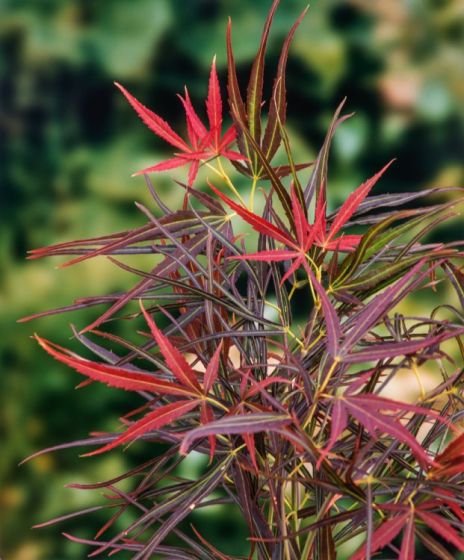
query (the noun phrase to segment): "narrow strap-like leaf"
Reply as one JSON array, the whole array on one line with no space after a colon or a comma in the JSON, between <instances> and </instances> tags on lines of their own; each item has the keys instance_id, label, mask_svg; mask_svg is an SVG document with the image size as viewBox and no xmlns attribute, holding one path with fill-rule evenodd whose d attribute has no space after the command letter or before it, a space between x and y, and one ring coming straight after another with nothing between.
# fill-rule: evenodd
<instances>
[{"instance_id":1,"label":"narrow strap-like leaf","mask_svg":"<svg viewBox=\"0 0 464 560\"><path fill-rule=\"evenodd\" d=\"M293 259L299 256L298 252L287 250L265 250L260 252L252 253L248 253L241 255L228 257L229 259L234 260L251 260L269 262L275 262Z\"/></svg>"},{"instance_id":2,"label":"narrow strap-like leaf","mask_svg":"<svg viewBox=\"0 0 464 560\"><path fill-rule=\"evenodd\" d=\"M183 439L180 449L180 453L186 454L190 446L196 440L211 435L253 433L268 431L288 425L292 422L291 418L287 415L271 413L251 413L246 414L226 416L210 424L196 428L188 432Z\"/></svg>"},{"instance_id":3,"label":"narrow strap-like leaf","mask_svg":"<svg viewBox=\"0 0 464 560\"><path fill-rule=\"evenodd\" d=\"M108 243L105 242L105 238L98 238L86 240L79 240L72 243L60 244L44 249L44 256L62 254L77 254L72 252L72 247L77 247L84 245L92 244L94 241L97 246L101 241L101 246L68 261L60 265L60 268L68 267L83 261L100 255L113 254L118 251L131 247L144 241L150 241L167 238L166 232L175 236L180 237L193 234L203 230L199 225L194 213L182 210L161 218L155 223L149 224L117 235L114 240L108 239ZM205 220L210 220L217 225L224 219L224 217L205 214Z\"/></svg>"},{"instance_id":4,"label":"narrow strap-like leaf","mask_svg":"<svg viewBox=\"0 0 464 560\"><path fill-rule=\"evenodd\" d=\"M416 534L425 546L440 560L455 560L455 556L449 552L446 548L431 536L428 532L423 530L416 527Z\"/></svg>"},{"instance_id":5,"label":"narrow strap-like leaf","mask_svg":"<svg viewBox=\"0 0 464 560\"><path fill-rule=\"evenodd\" d=\"M411 268L406 275L374 298L359 312L343 324L344 329L347 333L342 346L342 352L348 352L368 331L394 304L398 296L424 265L424 261L421 261ZM349 326L351 328L348 332Z\"/></svg>"},{"instance_id":6,"label":"narrow strap-like leaf","mask_svg":"<svg viewBox=\"0 0 464 560\"><path fill-rule=\"evenodd\" d=\"M317 463L318 470L323 460L335 445L346 426L348 422L348 414L343 402L343 399L335 398L333 400L332 412L330 420L331 423L330 434L329 438L325 447L322 451Z\"/></svg>"},{"instance_id":7,"label":"narrow strap-like leaf","mask_svg":"<svg viewBox=\"0 0 464 560\"><path fill-rule=\"evenodd\" d=\"M219 360L223 345L223 341L221 340L214 353L206 368L206 371L204 377L204 389L205 393L209 392L218 376L219 364Z\"/></svg>"},{"instance_id":8,"label":"narrow strap-like leaf","mask_svg":"<svg viewBox=\"0 0 464 560\"><path fill-rule=\"evenodd\" d=\"M443 517L435 513L421 510L417 510L417 515L427 526L430 529L439 535L443 539L449 542L459 550L459 551L464 552L464 539L449 523L445 521Z\"/></svg>"},{"instance_id":9,"label":"narrow strap-like leaf","mask_svg":"<svg viewBox=\"0 0 464 560\"><path fill-rule=\"evenodd\" d=\"M339 343L341 336L341 329L339 319L335 309L322 286L318 281L309 267L307 270L310 276L314 288L320 299L323 314L327 329L327 351L332 357L336 357L338 354Z\"/></svg>"},{"instance_id":10,"label":"narrow strap-like leaf","mask_svg":"<svg viewBox=\"0 0 464 560\"><path fill-rule=\"evenodd\" d=\"M271 161L277 150L280 144L281 140L280 126L284 126L286 121L286 83L285 78L287 61L290 47L295 33L306 13L308 8L305 8L292 27L284 42L279 59L277 72L273 87L270 103L268 120L263 138L262 149L268 161Z\"/></svg>"},{"instance_id":11,"label":"narrow strap-like leaf","mask_svg":"<svg viewBox=\"0 0 464 560\"><path fill-rule=\"evenodd\" d=\"M464 433L459 436L451 441L447 446L436 458L436 462L441 463L452 461L457 458L464 457Z\"/></svg>"},{"instance_id":12,"label":"narrow strap-like leaf","mask_svg":"<svg viewBox=\"0 0 464 560\"><path fill-rule=\"evenodd\" d=\"M222 103L219 83L216 68L216 59L214 56L211 68L209 83L208 96L206 102L207 113L210 127L210 131L213 137L214 144L216 149L219 150L220 138L220 134L222 126Z\"/></svg>"},{"instance_id":13,"label":"narrow strap-like leaf","mask_svg":"<svg viewBox=\"0 0 464 560\"><path fill-rule=\"evenodd\" d=\"M365 199L367 195L383 174L395 160L392 160L384 166L379 172L365 182L353 192L348 197L345 202L339 210L332 224L328 235L327 240L332 239L334 236L352 216L361 202Z\"/></svg>"},{"instance_id":14,"label":"narrow strap-like leaf","mask_svg":"<svg viewBox=\"0 0 464 560\"><path fill-rule=\"evenodd\" d=\"M238 115L238 120L244 123L248 122L247 121L245 106L241 95L236 72L236 66L232 46L231 32L232 24L229 17L226 38L228 75L228 93L230 110L233 120L237 123L236 115ZM241 133L241 128L237 127L239 135L237 141L240 153L245 156L250 163L251 153L247 138ZM247 162L246 167L251 170L251 166Z\"/></svg>"},{"instance_id":15,"label":"narrow strap-like leaf","mask_svg":"<svg viewBox=\"0 0 464 560\"><path fill-rule=\"evenodd\" d=\"M103 453L123 444L137 439L146 433L160 428L172 422L186 414L194 408L198 406L200 401L196 400L181 400L159 407L146 415L141 419L133 423L126 431L113 441L100 448L82 455L87 457Z\"/></svg>"},{"instance_id":16,"label":"narrow strap-like leaf","mask_svg":"<svg viewBox=\"0 0 464 560\"><path fill-rule=\"evenodd\" d=\"M406 518L406 514L396 516L381 523L378 529L376 529L372 536L372 543L370 551L366 551L363 544L358 551L350 557L350 560L365 560L371 557L372 554L379 550L380 550L393 541L403 528Z\"/></svg>"},{"instance_id":17,"label":"narrow strap-like leaf","mask_svg":"<svg viewBox=\"0 0 464 560\"><path fill-rule=\"evenodd\" d=\"M189 94L188 90L185 86L184 93L185 97L178 95L183 105L185 110L187 123L191 126L193 131L198 138L200 140L206 137L208 133L208 131L200 119L193 106Z\"/></svg>"},{"instance_id":18,"label":"narrow strap-like leaf","mask_svg":"<svg viewBox=\"0 0 464 560\"><path fill-rule=\"evenodd\" d=\"M373 270L347 282L341 286L337 286L337 291L349 290L352 291L363 291L368 290L373 294L392 282L391 281L400 277L403 272L410 270L410 267L421 261L426 262L447 257L453 256L455 252L451 249L436 249L432 251L423 251L405 258L401 261L393 264L389 263L378 267Z\"/></svg>"},{"instance_id":19,"label":"narrow strap-like leaf","mask_svg":"<svg viewBox=\"0 0 464 560\"><path fill-rule=\"evenodd\" d=\"M135 285L132 289L122 295L99 317L89 325L80 331L82 333L92 330L111 317L122 308L130 301L141 296L145 291L151 287L154 282L152 277L146 277ZM184 249L189 251L191 257L200 252L206 241L206 234L198 234L187 241L184 245ZM176 262L170 262L168 257L159 264L154 267L150 272L155 275L158 274L166 276L171 272L177 269L178 265ZM183 259L185 255L182 255L178 258Z\"/></svg>"},{"instance_id":20,"label":"narrow strap-like leaf","mask_svg":"<svg viewBox=\"0 0 464 560\"><path fill-rule=\"evenodd\" d=\"M398 560L415 560L415 530L414 515L410 514L406 524L403 531L403 536L399 559Z\"/></svg>"},{"instance_id":21,"label":"narrow strap-like leaf","mask_svg":"<svg viewBox=\"0 0 464 560\"><path fill-rule=\"evenodd\" d=\"M231 208L241 217L251 225L257 231L271 237L277 241L279 241L290 247L294 247L295 245L291 238L285 233L271 223L236 203L219 190L211 183L209 183L210 188Z\"/></svg>"},{"instance_id":22,"label":"narrow strap-like leaf","mask_svg":"<svg viewBox=\"0 0 464 560\"><path fill-rule=\"evenodd\" d=\"M274 15L280 0L274 0L274 1L268 13L262 34L259 48L253 63L247 90L247 117L248 127L251 135L260 146L261 142L261 112L265 53L270 29ZM257 174L257 161L255 156L252 167Z\"/></svg>"},{"instance_id":23,"label":"narrow strap-like leaf","mask_svg":"<svg viewBox=\"0 0 464 560\"><path fill-rule=\"evenodd\" d=\"M200 391L200 386L198 382L197 376L182 354L171 343L167 337L163 334L154 321L144 308L142 304L140 304L141 309L147 323L153 336L156 341L163 356L168 366L176 378L184 385L191 388L195 392Z\"/></svg>"},{"instance_id":24,"label":"narrow strap-like leaf","mask_svg":"<svg viewBox=\"0 0 464 560\"><path fill-rule=\"evenodd\" d=\"M409 447L414 455L423 467L429 466L432 462L431 458L409 430L393 417L384 414L380 414L374 402L370 407L367 399L358 399L355 397L344 397L345 405L349 412L357 421L361 423L370 434L375 437L377 432L386 433Z\"/></svg>"},{"instance_id":25,"label":"narrow strap-like leaf","mask_svg":"<svg viewBox=\"0 0 464 560\"><path fill-rule=\"evenodd\" d=\"M160 544L171 531L175 527L185 518L186 518L199 503L212 493L224 478L227 473L235 455L229 454L224 460L219 463L199 480L189 487L179 496L172 498L174 513L167 519L160 526L151 536L143 550L134 556L132 560L144 560L153 557L153 552L158 551ZM147 512L148 517L151 512Z\"/></svg>"},{"instance_id":26,"label":"narrow strap-like leaf","mask_svg":"<svg viewBox=\"0 0 464 560\"><path fill-rule=\"evenodd\" d=\"M35 338L43 349L57 360L71 367L80 373L95 381L98 381L112 387L133 391L146 391L154 393L167 394L181 396L192 395L192 391L185 387L156 377L148 373L135 372L129 369L95 362L78 357L65 349L46 340L36 335Z\"/></svg>"},{"instance_id":27,"label":"narrow strap-like leaf","mask_svg":"<svg viewBox=\"0 0 464 560\"><path fill-rule=\"evenodd\" d=\"M405 210L403 211L397 212L372 226L363 236L354 253L348 258L343 261L340 267L339 273L337 277L334 281L334 288L348 278L359 268L365 257L369 248L375 239L377 237L393 223L398 220L411 216L413 212Z\"/></svg>"},{"instance_id":28,"label":"narrow strap-like leaf","mask_svg":"<svg viewBox=\"0 0 464 560\"><path fill-rule=\"evenodd\" d=\"M306 206L309 207L315 194L316 196L316 204L323 205L326 201L326 190L328 166L328 158L331 144L336 128L344 121L352 116L352 114L339 117L345 103L346 99L344 99L337 108L333 117L322 147L319 153L310 178L304 191Z\"/></svg>"},{"instance_id":29,"label":"narrow strap-like leaf","mask_svg":"<svg viewBox=\"0 0 464 560\"><path fill-rule=\"evenodd\" d=\"M342 359L343 363L360 363L385 359L400 356L414 354L423 349L428 348L432 348L440 343L453 337L462 335L464 332L464 328L454 329L439 335L426 337L418 340L410 340L398 342L387 342L380 344L374 344L367 346L365 350L344 355Z\"/></svg>"},{"instance_id":30,"label":"narrow strap-like leaf","mask_svg":"<svg viewBox=\"0 0 464 560\"><path fill-rule=\"evenodd\" d=\"M311 227L307 220L307 216L306 209L302 207L301 199L298 196L296 188L294 183L292 183L290 191L291 201L293 213L296 232L297 237L300 247L304 247L306 242L307 237L311 231Z\"/></svg>"}]
</instances>

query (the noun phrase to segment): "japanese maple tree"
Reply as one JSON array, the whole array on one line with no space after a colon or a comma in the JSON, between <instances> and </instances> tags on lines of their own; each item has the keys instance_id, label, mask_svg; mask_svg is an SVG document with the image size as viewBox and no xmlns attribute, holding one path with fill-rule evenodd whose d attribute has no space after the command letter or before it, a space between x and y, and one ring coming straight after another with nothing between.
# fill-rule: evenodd
<instances>
[{"instance_id":1,"label":"japanese maple tree","mask_svg":"<svg viewBox=\"0 0 464 560\"><path fill-rule=\"evenodd\" d=\"M447 187L391 195L374 193L392 161L352 191L340 208L331 211L328 165L331 142L338 127L352 115L343 115L344 101L337 108L316 161L295 163L287 130L285 71L292 39L305 14L301 14L284 42L270 99L263 99L264 65L268 37L279 0L273 0L244 95L238 79L234 59L231 21L226 31L228 116L224 116L221 88L213 58L206 100L207 125L192 105L187 88L180 100L185 113L187 141L158 115L116 84L146 126L173 148L172 157L143 170L155 208L137 205L147 223L133 230L31 250L30 258L70 256L61 267L104 256L135 279L126 292L80 298L67 307L42 312L22 320L101 305L107 306L91 323L73 331L74 338L96 357L89 359L35 334L36 341L52 357L81 375L79 388L96 382L138 394L140 407L122 411L122 428L40 451L33 456L67 447L91 448L83 456L124 452L123 446L143 448L149 459L139 466L96 484L71 484L75 488L105 490L99 510L107 510L107 521L92 539L66 533L67 538L89 545L92 557L124 551L136 560L155 558L201 560L242 558L222 553L219 543L209 543L191 520L193 510L217 506L238 507L248 527L248 559L270 560L337 559L351 546L353 560L375 558L415 559L421 546L428 558L451 560L464 550L464 438L463 425L464 289L463 242L431 242L427 236L444 222L457 217L463 189ZM167 208L152 182L153 173L188 166L185 183L172 181L181 201L178 209ZM194 480L183 476L178 468L192 450L207 457L208 468ZM418 292L432 291L437 305L413 314L406 303ZM132 322L137 342L118 337L110 327L117 318ZM418 388L408 396L391 390L407 374ZM41 523L47 525L96 511L92 508ZM238 172L247 179L249 192L235 186ZM129 264L132 255L147 259L144 269ZM201 166L211 175L205 183L198 180ZM273 161L277 152L288 160L282 166ZM433 194L435 204L419 203ZM223 117L232 121L223 134ZM257 194L262 193L262 209L258 211ZM424 384L425 373L434 383Z\"/></svg>"}]
</instances>

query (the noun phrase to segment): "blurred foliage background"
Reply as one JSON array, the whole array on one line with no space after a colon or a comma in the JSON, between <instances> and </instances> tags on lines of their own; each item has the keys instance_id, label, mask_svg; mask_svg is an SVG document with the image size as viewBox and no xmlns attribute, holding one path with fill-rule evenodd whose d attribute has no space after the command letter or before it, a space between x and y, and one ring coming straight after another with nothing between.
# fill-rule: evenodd
<instances>
[{"instance_id":1,"label":"blurred foliage background","mask_svg":"<svg viewBox=\"0 0 464 560\"><path fill-rule=\"evenodd\" d=\"M108 233L144 223L132 201L148 201L142 177L132 179L129 174L162 158L164 146L142 125L112 83L116 80L182 130L183 116L176 95L186 83L197 106L205 98L210 61L216 52L221 76L225 77L225 29L228 15L232 16L236 59L245 82L271 0L0 0L0 290L1 429L4 433L0 466L0 556L6 560L68 560L85 557L83 548L62 538L61 529L90 536L103 520L78 519L61 526L32 531L32 524L98 501L98 496L63 488L67 482L92 482L121 472L131 459L120 451L91 460L77 459L78 450L44 456L19 468L17 463L35 450L114 426L115 419L127 409L124 394L94 386L83 395L74 393L75 376L53 362L28 338L35 331L59 343L68 342L70 321L81 327L93 318L93 310L16 325L20 316L69 303L77 297L105 292L127 286L127 278L102 259L57 271L52 261L25 261L26 250L55 242ZM348 96L347 110L358 113L338 130L333 151L330 184L333 206L393 156L400 158L376 189L385 192L464 184L464 4L457 0L314 0L292 46L288 72L288 124L298 161L312 161L321 143L332 112L344 96ZM269 91L282 38L305 5L305 0L282 0L273 28L267 62ZM240 523L219 513L196 520L206 536L213 536L226 552L239 552L236 541L244 533ZM175 205L180 194L164 174L153 178L168 204ZM189 469L199 468L193 454Z\"/></svg>"}]
</instances>

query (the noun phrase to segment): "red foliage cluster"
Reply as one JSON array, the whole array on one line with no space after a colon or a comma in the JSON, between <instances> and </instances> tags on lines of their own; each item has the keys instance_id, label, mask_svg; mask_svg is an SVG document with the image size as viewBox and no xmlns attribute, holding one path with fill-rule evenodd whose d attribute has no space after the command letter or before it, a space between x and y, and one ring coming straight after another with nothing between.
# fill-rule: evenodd
<instances>
[{"instance_id":1,"label":"red foliage cluster","mask_svg":"<svg viewBox=\"0 0 464 560\"><path fill-rule=\"evenodd\" d=\"M126 97L141 119L156 135L178 149L181 153L175 153L174 157L156 165L135 173L135 175L168 170L186 165L190 165L188 176L188 184L192 185L196 177L201 162L216 157L221 156L233 161L246 159L240 153L227 149L236 140L236 130L233 124L221 138L222 122L222 103L215 61L214 58L211 69L208 96L206 102L209 130L204 125L192 105L187 88L185 88L185 97L178 95L185 109L187 130L190 146L176 133L172 129L168 123L133 97L124 87L117 83L116 85Z\"/></svg>"}]
</instances>

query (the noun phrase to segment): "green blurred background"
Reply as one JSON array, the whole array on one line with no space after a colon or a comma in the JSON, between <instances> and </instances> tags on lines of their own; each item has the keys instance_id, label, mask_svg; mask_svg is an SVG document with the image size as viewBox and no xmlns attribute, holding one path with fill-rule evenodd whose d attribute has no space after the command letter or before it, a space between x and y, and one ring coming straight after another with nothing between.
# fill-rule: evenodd
<instances>
[{"instance_id":1,"label":"green blurred background","mask_svg":"<svg viewBox=\"0 0 464 560\"><path fill-rule=\"evenodd\" d=\"M5 560L70 560L84 557L84 549L62 538L61 529L90 536L103 520L97 516L46 529L30 530L34 523L99 501L99 496L62 488L68 482L90 482L117 474L132 460L119 451L91 460L77 459L78 450L44 456L19 468L18 462L33 451L59 442L85 437L89 431L114 427L114 420L127 409L126 396L101 387L77 395L73 388L77 378L43 354L29 337L35 330L58 343L68 343L70 321L81 327L92 319L96 310L16 325L20 316L70 303L75 297L102 293L127 286L129 279L102 259L57 271L53 261L25 261L26 250L55 242L108 233L144 223L132 201L147 201L143 178L129 178L132 172L162 159L164 146L139 121L112 83L116 80L182 130L183 120L176 94L186 83L197 106L205 98L210 61L216 53L221 77L225 78L225 28L229 14L233 19L236 59L244 82L256 47L270 0L0 0L0 297L1 429L5 431L0 462L0 557ZM346 94L348 110L358 113L338 131L333 151L330 185L333 206L393 156L400 158L376 190L390 192L464 183L464 3L457 0L314 0L292 46L288 72L289 127L298 161L311 161L320 145L331 113ZM282 38L305 5L305 0L282 0L271 35L266 88L269 92ZM239 551L234 541L242 534L241 524L220 514L199 521L227 551ZM154 178L167 203L175 206L179 192L163 174ZM184 177L184 169L174 175Z\"/></svg>"}]
</instances>

